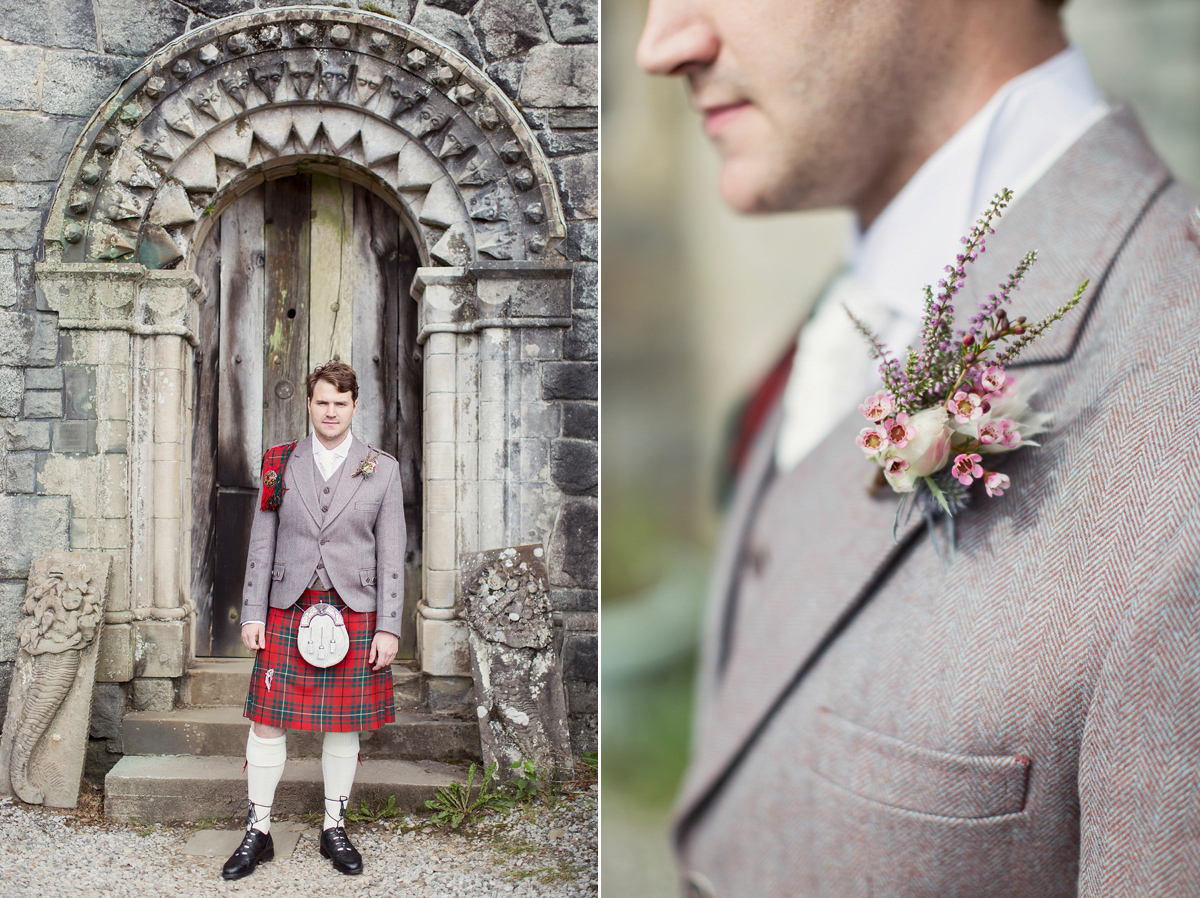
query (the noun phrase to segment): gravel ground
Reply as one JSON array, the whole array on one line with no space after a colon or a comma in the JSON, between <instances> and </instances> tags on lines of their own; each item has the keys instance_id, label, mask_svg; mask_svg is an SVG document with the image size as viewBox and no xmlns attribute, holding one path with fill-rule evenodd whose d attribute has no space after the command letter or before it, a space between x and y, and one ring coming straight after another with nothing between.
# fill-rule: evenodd
<instances>
[{"instance_id":1,"label":"gravel ground","mask_svg":"<svg viewBox=\"0 0 1200 898\"><path fill-rule=\"evenodd\" d=\"M231 895L328 898L344 895L407 898L470 898L474 896L592 896L598 894L597 795L593 788L525 805L457 831L435 828L418 816L371 825L348 825L348 832L364 858L365 873L354 877L340 875L318 854L317 829L306 826L293 855L263 864L248 878L228 884L219 876L225 857L194 856L183 851L197 829L159 825L138 827L96 821L99 815L82 804L79 812L56 812L28 806L7 798L0 801L0 895L7 897L70 898Z\"/></svg>"}]
</instances>

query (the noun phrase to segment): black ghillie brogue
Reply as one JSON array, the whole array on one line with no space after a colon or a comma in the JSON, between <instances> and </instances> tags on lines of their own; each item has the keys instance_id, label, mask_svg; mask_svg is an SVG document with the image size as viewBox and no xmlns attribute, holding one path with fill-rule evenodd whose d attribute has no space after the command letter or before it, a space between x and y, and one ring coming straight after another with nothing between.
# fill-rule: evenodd
<instances>
[{"instance_id":1,"label":"black ghillie brogue","mask_svg":"<svg viewBox=\"0 0 1200 898\"><path fill-rule=\"evenodd\" d=\"M242 878L253 872L259 863L274 859L273 839L270 833L264 833L251 828L245 834L239 846L223 867L222 877L227 880L234 880Z\"/></svg>"},{"instance_id":2,"label":"black ghillie brogue","mask_svg":"<svg viewBox=\"0 0 1200 898\"><path fill-rule=\"evenodd\" d=\"M363 872L362 857L350 841L344 827L339 826L323 830L320 841L320 856L330 859L334 867L338 872L349 875L357 875Z\"/></svg>"}]
</instances>

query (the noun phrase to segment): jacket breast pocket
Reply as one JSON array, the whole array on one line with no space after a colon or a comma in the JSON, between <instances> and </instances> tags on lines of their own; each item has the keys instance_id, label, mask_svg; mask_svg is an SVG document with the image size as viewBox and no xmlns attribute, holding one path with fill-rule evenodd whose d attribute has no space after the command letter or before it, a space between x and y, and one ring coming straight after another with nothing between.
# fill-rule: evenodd
<instances>
[{"instance_id":1,"label":"jacket breast pocket","mask_svg":"<svg viewBox=\"0 0 1200 898\"><path fill-rule=\"evenodd\" d=\"M273 565L271 573L271 581L281 581L284 579L285 569L285 564L281 563Z\"/></svg>"},{"instance_id":2,"label":"jacket breast pocket","mask_svg":"<svg viewBox=\"0 0 1200 898\"><path fill-rule=\"evenodd\" d=\"M823 708L818 713L818 746L808 765L816 775L860 798L896 809L954 819L975 820L1019 813L1024 809L1030 760L1020 755L965 755L932 749L874 732Z\"/></svg>"},{"instance_id":3,"label":"jacket breast pocket","mask_svg":"<svg viewBox=\"0 0 1200 898\"><path fill-rule=\"evenodd\" d=\"M354 504L355 510L369 516L373 516L377 514L381 504L381 500L357 500Z\"/></svg>"},{"instance_id":4,"label":"jacket breast pocket","mask_svg":"<svg viewBox=\"0 0 1200 898\"><path fill-rule=\"evenodd\" d=\"M377 582L376 569L362 569L360 572L360 577L361 585L365 587L375 587Z\"/></svg>"}]
</instances>

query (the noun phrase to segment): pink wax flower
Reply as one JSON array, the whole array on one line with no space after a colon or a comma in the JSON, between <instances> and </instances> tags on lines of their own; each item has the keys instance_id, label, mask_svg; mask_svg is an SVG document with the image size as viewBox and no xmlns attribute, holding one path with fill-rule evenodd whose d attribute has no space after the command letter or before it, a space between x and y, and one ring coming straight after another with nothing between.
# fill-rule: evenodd
<instances>
[{"instance_id":1,"label":"pink wax flower","mask_svg":"<svg viewBox=\"0 0 1200 898\"><path fill-rule=\"evenodd\" d=\"M977 393L958 390L951 399L946 400L946 409L955 416L957 423L964 424L981 417L984 412L982 406L983 398Z\"/></svg>"},{"instance_id":2,"label":"pink wax flower","mask_svg":"<svg viewBox=\"0 0 1200 898\"><path fill-rule=\"evenodd\" d=\"M884 472L889 482L893 482L898 479L902 479L910 466L908 462L902 458L894 456L887 459L884 465Z\"/></svg>"},{"instance_id":3,"label":"pink wax flower","mask_svg":"<svg viewBox=\"0 0 1200 898\"><path fill-rule=\"evenodd\" d=\"M1008 377L1002 367L993 365L987 368L980 377L980 385L984 391L991 393L998 393L1004 390L1008 383L1012 379Z\"/></svg>"},{"instance_id":4,"label":"pink wax flower","mask_svg":"<svg viewBox=\"0 0 1200 898\"><path fill-rule=\"evenodd\" d=\"M1006 474L995 472L986 472L984 478L984 484L988 497L997 497L1003 495L1005 490L1010 487L1010 479Z\"/></svg>"},{"instance_id":5,"label":"pink wax flower","mask_svg":"<svg viewBox=\"0 0 1200 898\"><path fill-rule=\"evenodd\" d=\"M888 448L888 439L886 431L882 426L862 428L855 441L866 454L871 455Z\"/></svg>"},{"instance_id":6,"label":"pink wax flower","mask_svg":"<svg viewBox=\"0 0 1200 898\"><path fill-rule=\"evenodd\" d=\"M1001 441L1004 431L999 421L990 420L980 424L978 428L978 439L981 445L990 445Z\"/></svg>"},{"instance_id":7,"label":"pink wax flower","mask_svg":"<svg viewBox=\"0 0 1200 898\"><path fill-rule=\"evenodd\" d=\"M887 439L891 446L900 449L905 448L915 436L915 429L909 425L909 417L907 413L901 412L893 419L885 420L880 427L886 433Z\"/></svg>"},{"instance_id":8,"label":"pink wax flower","mask_svg":"<svg viewBox=\"0 0 1200 898\"><path fill-rule=\"evenodd\" d=\"M1003 430L1000 440L1000 443L1007 448L1015 448L1019 446L1021 442L1021 435L1019 431L1015 430L1016 422L1010 418L1004 418L999 423Z\"/></svg>"},{"instance_id":9,"label":"pink wax flower","mask_svg":"<svg viewBox=\"0 0 1200 898\"><path fill-rule=\"evenodd\" d=\"M895 400L892 394L886 391L880 391L866 399L859 409L868 419L876 423L883 422L895 409Z\"/></svg>"},{"instance_id":10,"label":"pink wax flower","mask_svg":"<svg viewBox=\"0 0 1200 898\"><path fill-rule=\"evenodd\" d=\"M969 454L965 453L957 455L952 465L952 474L962 485L970 485L974 480L983 476L983 470L980 464L982 457L978 454Z\"/></svg>"}]
</instances>

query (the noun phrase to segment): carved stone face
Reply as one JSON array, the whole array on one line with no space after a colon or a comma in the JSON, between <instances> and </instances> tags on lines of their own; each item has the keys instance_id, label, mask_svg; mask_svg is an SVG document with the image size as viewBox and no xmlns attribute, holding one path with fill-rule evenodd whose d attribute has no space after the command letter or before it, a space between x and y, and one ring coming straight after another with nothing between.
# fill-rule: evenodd
<instances>
[{"instance_id":1,"label":"carved stone face","mask_svg":"<svg viewBox=\"0 0 1200 898\"><path fill-rule=\"evenodd\" d=\"M261 69L255 68L250 69L250 75L253 82L256 86L270 101L274 101L276 91L281 81L285 67L284 62Z\"/></svg>"},{"instance_id":2,"label":"carved stone face","mask_svg":"<svg viewBox=\"0 0 1200 898\"><path fill-rule=\"evenodd\" d=\"M721 189L726 201L743 212L764 212L842 204L856 205L881 183L906 182L915 155L922 159L952 133L937 133L957 111L946 105L964 92L964 64L975 64L956 43L964 15L976 15L970 0L652 0L638 51L638 63L651 73L682 75L688 79L692 105L703 117L703 128L722 156Z\"/></svg>"}]
</instances>

